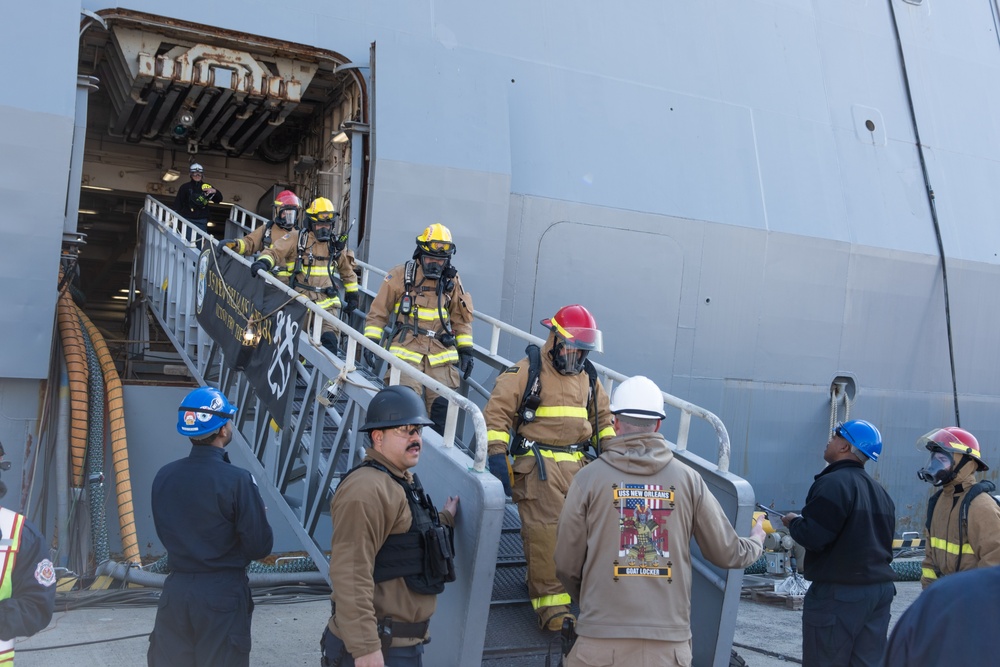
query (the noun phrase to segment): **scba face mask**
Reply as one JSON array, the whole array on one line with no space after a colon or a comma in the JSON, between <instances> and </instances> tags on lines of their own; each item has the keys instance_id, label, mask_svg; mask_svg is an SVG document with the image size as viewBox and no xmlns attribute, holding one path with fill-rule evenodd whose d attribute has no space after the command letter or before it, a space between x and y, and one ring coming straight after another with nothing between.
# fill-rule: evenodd
<instances>
[{"instance_id":1,"label":"scba face mask","mask_svg":"<svg viewBox=\"0 0 1000 667\"><path fill-rule=\"evenodd\" d=\"M936 487L944 485L953 478L955 473L954 466L951 455L941 451L932 451L928 464L917 472L918 478L922 481L929 483Z\"/></svg>"}]
</instances>

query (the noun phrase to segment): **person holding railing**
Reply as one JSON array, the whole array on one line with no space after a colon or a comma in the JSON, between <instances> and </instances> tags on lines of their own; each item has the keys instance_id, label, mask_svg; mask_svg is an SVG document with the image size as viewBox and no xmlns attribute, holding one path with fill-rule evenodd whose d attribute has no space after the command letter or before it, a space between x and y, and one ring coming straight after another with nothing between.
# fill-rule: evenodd
<instances>
[{"instance_id":1,"label":"person holding railing","mask_svg":"<svg viewBox=\"0 0 1000 667\"><path fill-rule=\"evenodd\" d=\"M610 405L616 437L603 440L601 455L575 476L559 519L554 560L557 576L580 607L579 623L566 634L579 636L571 652L564 643L565 667L581 667L594 664L636 667L692 665L691 600L692 569L691 538L695 539L705 559L720 568L743 569L762 556L764 538L763 521L754 524L749 537L740 537L699 472L677 460L672 450L658 430L665 416L662 390L650 379L635 375L617 386Z\"/></svg>"},{"instance_id":2,"label":"person holding railing","mask_svg":"<svg viewBox=\"0 0 1000 667\"><path fill-rule=\"evenodd\" d=\"M329 667L421 667L430 619L436 608L436 596L444 590L445 584L455 580L452 527L458 512L459 496L449 497L439 513L411 470L418 462L422 446L422 429L431 424L421 398L409 387L394 385L380 391L371 399L361 431L369 434L365 460L342 477L329 507L333 528L331 541L330 566L332 613L321 637L322 665Z\"/></svg>"},{"instance_id":3,"label":"person holding railing","mask_svg":"<svg viewBox=\"0 0 1000 667\"><path fill-rule=\"evenodd\" d=\"M297 241L296 224L301 211L301 201L291 190L282 190L275 198L272 208L272 217L265 224L260 225L249 234L239 239L221 239L218 245L230 248L242 256L249 257L274 247L276 243L280 246L286 247L293 246ZM291 267L279 266L275 276L284 283L288 285ZM273 230L276 225L279 229Z\"/></svg>"},{"instance_id":4,"label":"person holding railing","mask_svg":"<svg viewBox=\"0 0 1000 667\"><path fill-rule=\"evenodd\" d=\"M272 247L264 249L251 267L251 273L256 276L261 268L268 271L276 267L287 276L289 286L306 295L317 305L335 317L340 314L342 305L335 280L342 280L345 291L345 314L353 311L358 306L358 286L353 252L346 250L347 230L340 223L335 227L338 217L331 200L319 196L306 211L305 220L300 229L291 230L276 240ZM320 341L323 346L334 355L339 351L339 335L334 325L323 320ZM285 206L298 211L299 199L293 195L294 201Z\"/></svg>"},{"instance_id":5,"label":"person holding railing","mask_svg":"<svg viewBox=\"0 0 1000 667\"><path fill-rule=\"evenodd\" d=\"M602 352L602 336L593 317L585 307L576 304L562 307L554 316L540 322L551 331L543 348L529 345L527 357L500 374L484 411L487 426L489 468L501 481L517 504L522 524L521 531L528 571L528 592L541 629L556 630L561 629L564 618L570 617L570 597L557 577L552 556L555 549L557 524L566 494L575 475L584 465L586 452L594 446L599 453L600 439L614 436L608 397L587 357L593 351ZM507 451L513 456L513 484L510 488Z\"/></svg>"},{"instance_id":6,"label":"person holding railing","mask_svg":"<svg viewBox=\"0 0 1000 667\"><path fill-rule=\"evenodd\" d=\"M208 233L208 222L210 210L210 204L222 202L223 196L221 191L209 184L204 182L204 167L198 163L192 163L189 168L190 180L179 187L175 199L174 207L175 211L203 232Z\"/></svg>"},{"instance_id":7,"label":"person holding railing","mask_svg":"<svg viewBox=\"0 0 1000 667\"><path fill-rule=\"evenodd\" d=\"M459 388L461 378L468 379L474 366L472 333L473 307L471 295L465 290L451 259L457 250L450 230L442 224L436 223L426 228L416 239L417 244L413 259L392 269L386 276L367 314L364 335L377 343L382 343L383 335L391 353L448 387ZM448 401L415 380L402 375L400 382L422 393L436 431L443 433ZM375 356L367 351L365 357L371 367L375 365Z\"/></svg>"}]
</instances>

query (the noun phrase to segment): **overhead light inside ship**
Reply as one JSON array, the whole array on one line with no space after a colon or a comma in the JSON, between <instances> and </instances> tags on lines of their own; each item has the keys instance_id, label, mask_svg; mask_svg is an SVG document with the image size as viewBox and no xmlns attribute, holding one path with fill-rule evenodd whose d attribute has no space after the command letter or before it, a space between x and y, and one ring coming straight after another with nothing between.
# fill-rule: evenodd
<instances>
[{"instance_id":1,"label":"overhead light inside ship","mask_svg":"<svg viewBox=\"0 0 1000 667\"><path fill-rule=\"evenodd\" d=\"M332 143L337 144L345 144L349 141L349 137L345 131L340 131L332 136Z\"/></svg>"},{"instance_id":2,"label":"overhead light inside ship","mask_svg":"<svg viewBox=\"0 0 1000 667\"><path fill-rule=\"evenodd\" d=\"M88 209L80 209L79 208L78 213L84 215L97 215L99 211Z\"/></svg>"},{"instance_id":3,"label":"overhead light inside ship","mask_svg":"<svg viewBox=\"0 0 1000 667\"><path fill-rule=\"evenodd\" d=\"M116 300L128 300L128 296L113 295L112 294L111 299Z\"/></svg>"},{"instance_id":4,"label":"overhead light inside ship","mask_svg":"<svg viewBox=\"0 0 1000 667\"><path fill-rule=\"evenodd\" d=\"M108 187L89 185L82 185L81 188L84 189L96 191L112 191L113 189Z\"/></svg>"},{"instance_id":5,"label":"overhead light inside ship","mask_svg":"<svg viewBox=\"0 0 1000 667\"><path fill-rule=\"evenodd\" d=\"M174 169L168 169L161 175L161 180L165 182L173 182L179 179L180 175L179 171Z\"/></svg>"}]
</instances>

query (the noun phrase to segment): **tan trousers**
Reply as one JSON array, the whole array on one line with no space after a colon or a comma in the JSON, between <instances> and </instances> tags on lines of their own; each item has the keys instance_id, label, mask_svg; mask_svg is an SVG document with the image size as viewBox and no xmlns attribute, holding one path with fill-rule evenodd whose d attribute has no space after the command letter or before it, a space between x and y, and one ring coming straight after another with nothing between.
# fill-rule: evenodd
<instances>
[{"instance_id":1,"label":"tan trousers","mask_svg":"<svg viewBox=\"0 0 1000 667\"><path fill-rule=\"evenodd\" d=\"M512 498L517 504L522 526L521 531L524 551L527 563L527 581L529 597L540 619L544 622L554 613L568 611L570 598L556 576L554 558L558 520L570 485L575 475L583 467L583 454L559 454L555 457L549 456L550 452L543 452L547 481L540 481L538 474L537 459L532 455L516 456L513 463L514 481L512 489Z\"/></svg>"},{"instance_id":2,"label":"tan trousers","mask_svg":"<svg viewBox=\"0 0 1000 667\"><path fill-rule=\"evenodd\" d=\"M690 667L692 663L691 641L674 642L640 639L602 639L579 636L573 648L564 661L564 667L606 667L617 666L640 667Z\"/></svg>"}]
</instances>

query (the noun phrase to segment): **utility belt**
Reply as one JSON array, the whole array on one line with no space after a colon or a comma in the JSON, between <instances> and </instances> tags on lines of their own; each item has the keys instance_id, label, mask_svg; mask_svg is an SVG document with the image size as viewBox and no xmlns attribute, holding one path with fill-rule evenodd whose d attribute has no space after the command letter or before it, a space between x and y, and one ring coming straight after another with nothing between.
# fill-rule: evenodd
<instances>
[{"instance_id":1,"label":"utility belt","mask_svg":"<svg viewBox=\"0 0 1000 667\"><path fill-rule=\"evenodd\" d=\"M429 620L415 623L407 623L396 621L389 614L378 621L378 633L382 646L383 651L388 649L391 645L393 638L414 639L423 639L427 634L429 626ZM336 607L335 602L331 600L331 614L335 616L336 612Z\"/></svg>"},{"instance_id":2,"label":"utility belt","mask_svg":"<svg viewBox=\"0 0 1000 667\"><path fill-rule=\"evenodd\" d=\"M538 473L540 481L547 481L547 476L545 468L545 457L557 462L562 461L577 461L584 456L587 449L590 445L589 440L563 446L552 445L519 438L519 442L510 446L510 454L515 457L522 456L534 456L537 460Z\"/></svg>"},{"instance_id":3,"label":"utility belt","mask_svg":"<svg viewBox=\"0 0 1000 667\"><path fill-rule=\"evenodd\" d=\"M456 337L453 333L446 331L439 331L424 329L412 324L398 324L395 329L394 336L407 331L411 332L415 337L424 336L438 340L447 347L452 347L456 346Z\"/></svg>"}]
</instances>

